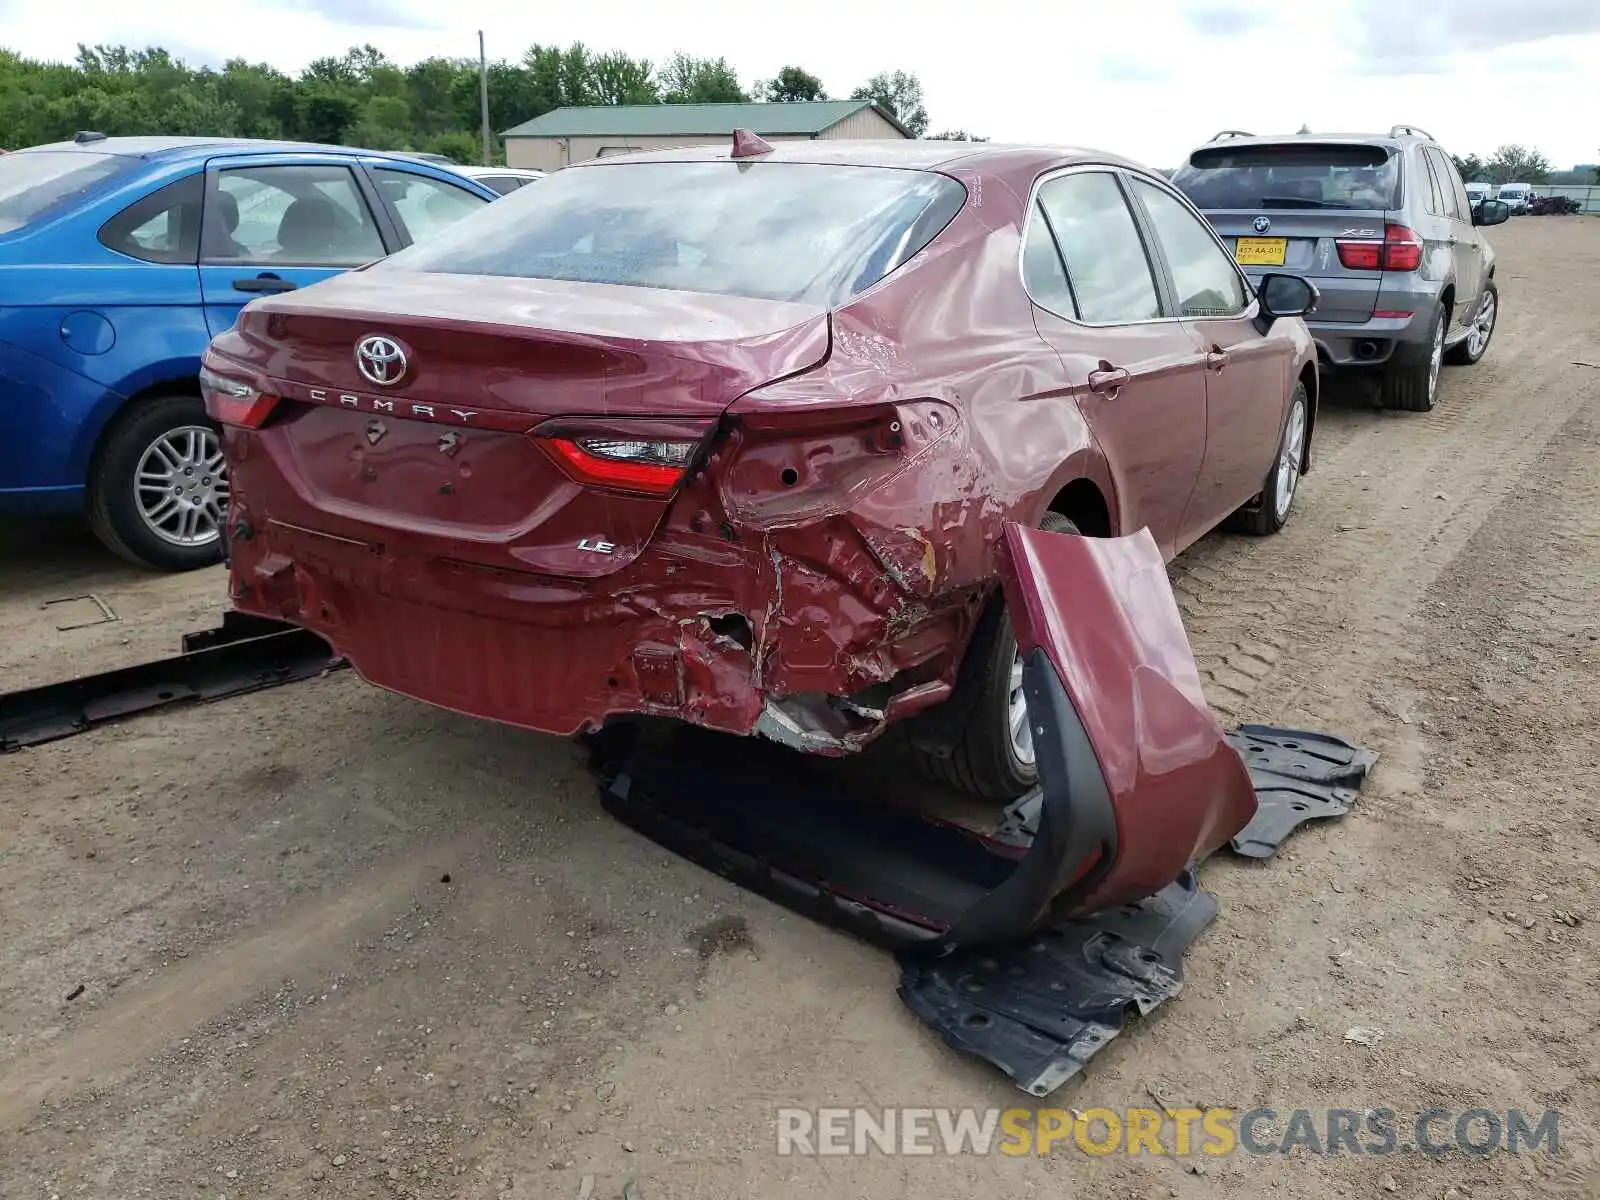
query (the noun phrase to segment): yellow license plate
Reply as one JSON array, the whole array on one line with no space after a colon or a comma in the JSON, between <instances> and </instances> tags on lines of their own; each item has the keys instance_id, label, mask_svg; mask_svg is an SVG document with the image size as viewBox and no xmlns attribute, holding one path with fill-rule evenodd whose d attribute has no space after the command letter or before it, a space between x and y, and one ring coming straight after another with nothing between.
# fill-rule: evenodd
<instances>
[{"instance_id":1,"label":"yellow license plate","mask_svg":"<svg viewBox=\"0 0 1600 1200\"><path fill-rule=\"evenodd\" d=\"M1237 262L1242 265L1284 265L1286 250L1286 238L1264 238L1240 237L1237 241L1235 254Z\"/></svg>"}]
</instances>

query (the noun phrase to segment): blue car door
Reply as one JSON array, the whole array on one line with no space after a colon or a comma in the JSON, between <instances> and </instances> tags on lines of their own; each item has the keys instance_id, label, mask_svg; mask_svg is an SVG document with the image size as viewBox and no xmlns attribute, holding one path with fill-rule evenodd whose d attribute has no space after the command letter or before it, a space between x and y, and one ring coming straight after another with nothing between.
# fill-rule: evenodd
<instances>
[{"instance_id":1,"label":"blue car door","mask_svg":"<svg viewBox=\"0 0 1600 1200\"><path fill-rule=\"evenodd\" d=\"M383 257L400 244L389 213L374 194L373 185L353 155L303 153L291 154L220 156L207 162L199 263L200 281L208 328L213 336L230 328L244 304L260 296L307 286L349 268Z\"/></svg>"}]
</instances>

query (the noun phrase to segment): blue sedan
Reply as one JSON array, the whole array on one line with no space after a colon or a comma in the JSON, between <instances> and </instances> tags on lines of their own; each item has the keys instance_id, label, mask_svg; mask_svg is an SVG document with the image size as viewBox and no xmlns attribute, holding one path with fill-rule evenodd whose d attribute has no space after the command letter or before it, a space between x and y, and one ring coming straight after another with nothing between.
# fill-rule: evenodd
<instances>
[{"instance_id":1,"label":"blue sedan","mask_svg":"<svg viewBox=\"0 0 1600 1200\"><path fill-rule=\"evenodd\" d=\"M423 239L483 207L498 194L461 173L410 157L308 144L173 137L118 137L81 132L75 140L0 154L0 511L21 515L84 511L101 540L128 559L163 569L192 569L218 560L227 486L216 428L205 413L198 386L201 352L253 297L309 285Z\"/></svg>"}]
</instances>

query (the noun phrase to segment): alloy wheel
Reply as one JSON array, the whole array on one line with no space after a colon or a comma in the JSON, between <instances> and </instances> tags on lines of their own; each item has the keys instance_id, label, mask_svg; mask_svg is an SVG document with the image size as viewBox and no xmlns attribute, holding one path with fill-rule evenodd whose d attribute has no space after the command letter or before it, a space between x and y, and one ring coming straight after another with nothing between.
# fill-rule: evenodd
<instances>
[{"instance_id":1,"label":"alloy wheel","mask_svg":"<svg viewBox=\"0 0 1600 1200\"><path fill-rule=\"evenodd\" d=\"M216 432L204 426L188 425L168 430L149 444L138 460L134 484L138 514L153 534L170 544L188 547L208 545L219 537L229 494L224 458Z\"/></svg>"},{"instance_id":2,"label":"alloy wheel","mask_svg":"<svg viewBox=\"0 0 1600 1200\"><path fill-rule=\"evenodd\" d=\"M1492 335L1497 314L1497 306L1495 294L1491 291L1486 291L1468 333L1468 348L1471 358L1475 360L1483 354Z\"/></svg>"},{"instance_id":3,"label":"alloy wheel","mask_svg":"<svg viewBox=\"0 0 1600 1200\"><path fill-rule=\"evenodd\" d=\"M1035 749L1023 684L1023 661L1020 651L1014 657L1010 675L1008 715L1012 750L1020 763L1031 767L1035 762Z\"/></svg>"},{"instance_id":4,"label":"alloy wheel","mask_svg":"<svg viewBox=\"0 0 1600 1200\"><path fill-rule=\"evenodd\" d=\"M1304 453L1306 426L1306 404L1297 398L1291 407L1279 456L1275 494L1275 515L1280 522L1285 519L1291 507L1300 476Z\"/></svg>"},{"instance_id":5,"label":"alloy wheel","mask_svg":"<svg viewBox=\"0 0 1600 1200\"><path fill-rule=\"evenodd\" d=\"M1436 319L1429 366L1428 395L1430 407L1436 397L1437 387L1443 360L1444 346L1444 319L1442 315Z\"/></svg>"}]
</instances>

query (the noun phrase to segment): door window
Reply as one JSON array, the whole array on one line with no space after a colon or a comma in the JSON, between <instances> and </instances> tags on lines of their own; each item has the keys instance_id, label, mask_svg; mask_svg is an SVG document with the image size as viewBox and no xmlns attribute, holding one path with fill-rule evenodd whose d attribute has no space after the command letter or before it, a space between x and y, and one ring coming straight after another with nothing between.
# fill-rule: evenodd
<instances>
[{"instance_id":1,"label":"door window","mask_svg":"<svg viewBox=\"0 0 1600 1200\"><path fill-rule=\"evenodd\" d=\"M1250 300L1240 273L1203 221L1167 191L1138 178L1132 182L1146 209L1171 272L1181 316L1195 318L1235 316L1243 311Z\"/></svg>"},{"instance_id":2,"label":"door window","mask_svg":"<svg viewBox=\"0 0 1600 1200\"><path fill-rule=\"evenodd\" d=\"M1428 153L1434 167L1446 204L1446 211L1457 220L1470 221L1470 203L1459 175L1454 166L1443 152L1430 149Z\"/></svg>"},{"instance_id":3,"label":"door window","mask_svg":"<svg viewBox=\"0 0 1600 1200\"><path fill-rule=\"evenodd\" d=\"M482 208L489 202L484 198L463 188L422 175L390 168L378 168L374 172L380 191L398 217L404 234L413 242L422 242Z\"/></svg>"},{"instance_id":4,"label":"door window","mask_svg":"<svg viewBox=\"0 0 1600 1200\"><path fill-rule=\"evenodd\" d=\"M1445 193L1431 157L1425 151L1419 156L1425 165L1425 172L1428 186L1425 196L1425 207L1430 214L1438 216L1449 216L1449 206L1445 199Z\"/></svg>"},{"instance_id":5,"label":"door window","mask_svg":"<svg viewBox=\"0 0 1600 1200\"><path fill-rule=\"evenodd\" d=\"M123 210L104 224L99 231L99 240L110 249L148 262L192 265L196 262L199 240L202 176L197 173L158 189Z\"/></svg>"},{"instance_id":6,"label":"door window","mask_svg":"<svg viewBox=\"0 0 1600 1200\"><path fill-rule=\"evenodd\" d=\"M206 262L354 267L384 256L385 250L375 219L360 192L351 169L341 166L305 164L230 168L218 172L216 186L208 200L203 237L203 255Z\"/></svg>"},{"instance_id":7,"label":"door window","mask_svg":"<svg viewBox=\"0 0 1600 1200\"><path fill-rule=\"evenodd\" d=\"M1108 172L1076 172L1050 180L1039 189L1039 200L1055 235L1082 321L1098 324L1116 324L1157 318L1161 315L1157 289L1141 237L1117 181Z\"/></svg>"}]
</instances>

